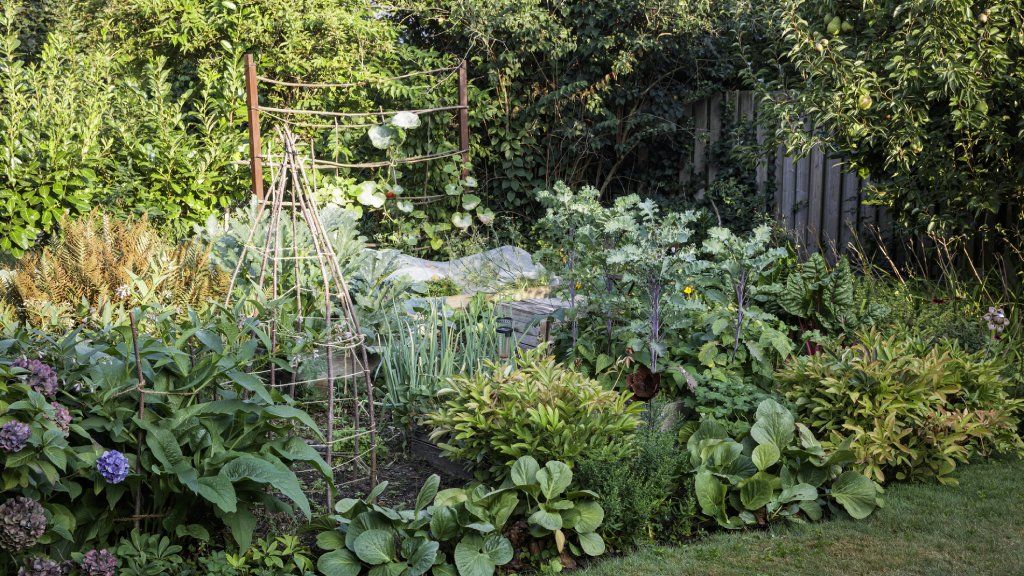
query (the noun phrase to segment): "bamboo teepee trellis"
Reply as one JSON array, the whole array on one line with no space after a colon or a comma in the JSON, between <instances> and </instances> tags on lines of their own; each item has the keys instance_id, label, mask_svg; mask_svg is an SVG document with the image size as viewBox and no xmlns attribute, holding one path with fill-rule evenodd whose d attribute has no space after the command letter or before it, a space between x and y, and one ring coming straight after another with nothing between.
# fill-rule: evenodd
<instances>
[{"instance_id":1,"label":"bamboo teepee trellis","mask_svg":"<svg viewBox=\"0 0 1024 576\"><path fill-rule=\"evenodd\" d=\"M327 399L306 401L301 404L326 404L326 443L313 446L322 450L331 473L346 465L365 466L370 486L376 485L377 465L376 456L377 436L373 386L365 342L346 282L314 197L313 185L306 168L307 155L301 154L299 141L286 126L277 130L283 155L273 169L268 194L258 205L253 223L232 276L227 299L242 276L249 276L255 292L270 301L294 300L294 313L286 319L274 311L280 307L271 306L267 321L271 348L278 352L290 340L306 338L312 333L318 335L311 357L326 356L326 374L310 379L300 376L299 358L293 359L291 372L272 364L267 371L270 388L285 389L294 397L301 387L320 386L326 391ZM340 407L351 419L351 433L342 439L334 437ZM335 460L336 443L349 442L354 445L354 457L341 462ZM304 313L312 306L319 306L323 315ZM360 443L365 438L369 440L368 450L360 451ZM328 507L333 505L333 492L328 488ZM368 455L368 463L364 462L364 452ZM263 238L256 238L258 229Z\"/></svg>"}]
</instances>

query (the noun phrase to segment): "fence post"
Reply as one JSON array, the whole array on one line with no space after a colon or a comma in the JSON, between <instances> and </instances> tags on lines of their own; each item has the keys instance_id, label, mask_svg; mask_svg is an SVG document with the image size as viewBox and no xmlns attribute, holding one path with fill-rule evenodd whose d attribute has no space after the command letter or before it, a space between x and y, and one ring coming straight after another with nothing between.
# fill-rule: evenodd
<instances>
[{"instance_id":1,"label":"fence post","mask_svg":"<svg viewBox=\"0 0 1024 576\"><path fill-rule=\"evenodd\" d=\"M264 199L264 189L262 161L257 76L256 68L252 54L245 54L244 59L246 92L248 115L250 164L253 192L258 202L262 203Z\"/></svg>"},{"instance_id":2,"label":"fence post","mask_svg":"<svg viewBox=\"0 0 1024 576\"><path fill-rule=\"evenodd\" d=\"M458 81L459 129L459 143L462 154L462 177L464 178L468 175L468 171L470 140L468 110L468 77L467 62L464 58L459 64Z\"/></svg>"}]
</instances>

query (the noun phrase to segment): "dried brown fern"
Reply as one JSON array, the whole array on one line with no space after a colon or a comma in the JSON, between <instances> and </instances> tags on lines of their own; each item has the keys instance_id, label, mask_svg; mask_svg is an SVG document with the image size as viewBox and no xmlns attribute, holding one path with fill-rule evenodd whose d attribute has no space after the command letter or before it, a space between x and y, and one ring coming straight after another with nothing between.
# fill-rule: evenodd
<instances>
[{"instance_id":1,"label":"dried brown fern","mask_svg":"<svg viewBox=\"0 0 1024 576\"><path fill-rule=\"evenodd\" d=\"M122 220L98 211L78 218L61 220L59 234L50 245L39 251L26 254L19 262L12 281L14 299L24 312L44 301L69 310L79 309L83 303L89 310L120 302L119 290L132 289L134 277L142 280L159 295L160 303L186 308L202 308L206 302L220 299L226 290L228 274L211 263L209 248L199 243L191 242L175 247L164 241L145 218L132 221Z\"/></svg>"}]
</instances>

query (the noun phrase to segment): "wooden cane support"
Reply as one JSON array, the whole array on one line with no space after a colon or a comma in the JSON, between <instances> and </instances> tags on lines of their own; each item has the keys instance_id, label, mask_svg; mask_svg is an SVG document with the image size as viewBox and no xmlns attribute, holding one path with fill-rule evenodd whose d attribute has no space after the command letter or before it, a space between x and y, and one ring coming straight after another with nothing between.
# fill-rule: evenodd
<instances>
[{"instance_id":1,"label":"wooden cane support","mask_svg":"<svg viewBox=\"0 0 1024 576\"><path fill-rule=\"evenodd\" d=\"M462 152L462 178L465 178L468 174L470 140L468 110L468 77L467 60L462 60L459 65L458 80L458 101L459 109L458 113L459 123L459 135L460 149Z\"/></svg>"},{"instance_id":2,"label":"wooden cane support","mask_svg":"<svg viewBox=\"0 0 1024 576\"><path fill-rule=\"evenodd\" d=\"M134 310L130 310L129 314L132 342L138 382L137 386L139 395L137 413L140 420L145 417L145 381L141 363L137 322ZM141 478L135 486L134 495L134 526L137 531L140 527L140 520L142 516L141 488L142 484ZM141 466L142 458L143 432L141 427L137 434L137 465Z\"/></svg>"},{"instance_id":3,"label":"wooden cane support","mask_svg":"<svg viewBox=\"0 0 1024 576\"><path fill-rule=\"evenodd\" d=\"M261 141L258 91L256 66L252 54L246 54L244 58L246 93L248 114L250 164L253 192L259 203L264 202L264 192L263 171L261 151Z\"/></svg>"}]
</instances>

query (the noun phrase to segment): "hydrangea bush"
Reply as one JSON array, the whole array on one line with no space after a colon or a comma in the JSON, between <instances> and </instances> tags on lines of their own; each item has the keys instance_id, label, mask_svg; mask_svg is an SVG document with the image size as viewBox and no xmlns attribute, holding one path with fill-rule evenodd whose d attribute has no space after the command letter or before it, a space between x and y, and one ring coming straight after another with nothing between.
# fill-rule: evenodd
<instances>
[{"instance_id":1,"label":"hydrangea bush","mask_svg":"<svg viewBox=\"0 0 1024 576\"><path fill-rule=\"evenodd\" d=\"M18 570L18 576L65 576L69 571L68 567L52 560L42 557L32 557L25 561L24 566Z\"/></svg>"},{"instance_id":2,"label":"hydrangea bush","mask_svg":"<svg viewBox=\"0 0 1024 576\"><path fill-rule=\"evenodd\" d=\"M23 358L15 361L12 366L23 369L28 372L27 382L32 389L48 397L54 397L58 389L58 381L56 372L52 367L39 360Z\"/></svg>"},{"instance_id":3,"label":"hydrangea bush","mask_svg":"<svg viewBox=\"0 0 1024 576\"><path fill-rule=\"evenodd\" d=\"M290 399L252 375L270 359L260 344L268 340L258 323L239 320L245 312L242 304L202 319L193 314L186 322L172 311L160 309L136 310L141 319L139 337L148 389L143 416L139 416L140 397L133 348L125 345L126 327L82 329L60 339L23 327L15 337L0 340L0 468L3 472L4 490L0 507L0 547L12 554L0 559L0 573L47 574L73 551L97 547L81 558L81 574L112 576L117 572L115 556L101 547L116 543L134 524L118 520L136 515L135 493L142 494L143 527L150 532L177 532L205 542L224 525L240 548L248 548L254 528L257 505L282 510L296 508L309 518L311 507L292 468L310 468L325 476L330 471L322 457L299 436L323 437L313 420Z\"/></svg>"},{"instance_id":4,"label":"hydrangea bush","mask_svg":"<svg viewBox=\"0 0 1024 576\"><path fill-rule=\"evenodd\" d=\"M4 424L0 429L0 449L9 454L19 452L25 447L31 435L31 430L28 424L16 420L12 420Z\"/></svg>"},{"instance_id":5,"label":"hydrangea bush","mask_svg":"<svg viewBox=\"0 0 1024 576\"><path fill-rule=\"evenodd\" d=\"M27 497L15 496L0 504L0 547L10 553L22 552L35 544L43 535L46 529L47 523L44 509L40 503Z\"/></svg>"},{"instance_id":6,"label":"hydrangea bush","mask_svg":"<svg viewBox=\"0 0 1024 576\"><path fill-rule=\"evenodd\" d=\"M90 550L84 554L80 564L81 571L84 576L117 576L118 560L112 553L107 550L103 549L101 550Z\"/></svg>"}]
</instances>

